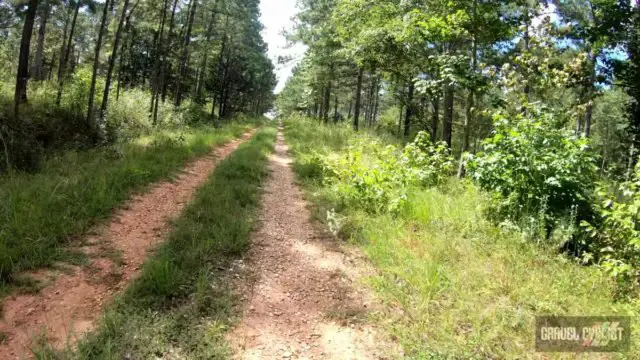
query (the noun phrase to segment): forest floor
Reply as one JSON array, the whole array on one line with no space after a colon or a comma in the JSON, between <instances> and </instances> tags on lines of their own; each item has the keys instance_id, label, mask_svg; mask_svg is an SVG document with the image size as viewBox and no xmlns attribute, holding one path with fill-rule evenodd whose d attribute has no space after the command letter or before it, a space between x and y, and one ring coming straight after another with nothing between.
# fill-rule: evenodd
<instances>
[{"instance_id":1,"label":"forest floor","mask_svg":"<svg viewBox=\"0 0 640 360\"><path fill-rule=\"evenodd\" d=\"M270 174L265 183L258 226L251 239L252 246L244 263L237 289L246 302L240 323L226 336L232 346L235 359L375 359L384 358L380 338L375 329L366 323L368 315L376 306L370 295L360 283L360 279L368 270L362 254L354 248L338 245L332 236L312 222L310 211L301 191L295 181L295 176L291 167L292 160L288 152L281 129L278 134L275 152L269 159Z\"/></svg>"},{"instance_id":2,"label":"forest floor","mask_svg":"<svg viewBox=\"0 0 640 360\"><path fill-rule=\"evenodd\" d=\"M253 135L254 131L249 131L240 138L216 148L213 152L190 163L175 181L162 182L153 186L144 194L136 196L114 214L111 221L90 231L88 237L79 240L73 245L90 257L90 263L86 266L59 264L51 268L27 274L41 282L41 290L36 294L17 294L6 298L0 307L2 314L0 318L0 359L13 359L28 356L37 342L45 342L56 348L61 348L73 343L94 326L103 313L102 309L115 295L122 292L132 280L138 276L149 251L164 239L173 218L180 214L197 189L202 186L219 163Z\"/></svg>"}]
</instances>

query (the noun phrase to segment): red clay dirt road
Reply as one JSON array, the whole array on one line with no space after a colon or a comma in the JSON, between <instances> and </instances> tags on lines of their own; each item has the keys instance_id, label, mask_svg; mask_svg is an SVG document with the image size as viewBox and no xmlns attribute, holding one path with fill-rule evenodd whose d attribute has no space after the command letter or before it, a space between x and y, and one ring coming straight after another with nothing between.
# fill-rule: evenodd
<instances>
[{"instance_id":1,"label":"red clay dirt road","mask_svg":"<svg viewBox=\"0 0 640 360\"><path fill-rule=\"evenodd\" d=\"M196 191L207 179L217 164L253 135L255 130L246 133L240 138L216 148L210 154L193 161L175 181L155 184L146 193L136 196L114 214L110 222L95 229L82 243L80 249L89 255L91 262L87 267L67 266L61 271L47 269L34 273L34 277L49 282L39 293L31 295L19 295L7 298L2 305L3 312L0 321L0 332L5 338L0 347L0 359L4 360L28 358L33 356L31 350L35 340L44 339L58 349L72 344L93 326L94 322L101 316L104 305L110 301L114 295L126 288L127 284L137 277L149 251L162 241L169 228L169 220L179 215Z\"/></svg>"},{"instance_id":2,"label":"red clay dirt road","mask_svg":"<svg viewBox=\"0 0 640 360\"><path fill-rule=\"evenodd\" d=\"M360 359L384 359L380 340L374 328L352 318L365 317L372 306L371 296L357 283L361 272L362 255L339 247L331 236L314 225L302 193L296 184L287 147L280 130L275 153L270 158L270 177L266 180L257 230L252 234L252 248L244 265L248 272L240 282L239 291L241 296L248 300L240 323L226 336L232 346L235 359L333 359L339 360Z\"/></svg>"}]
</instances>

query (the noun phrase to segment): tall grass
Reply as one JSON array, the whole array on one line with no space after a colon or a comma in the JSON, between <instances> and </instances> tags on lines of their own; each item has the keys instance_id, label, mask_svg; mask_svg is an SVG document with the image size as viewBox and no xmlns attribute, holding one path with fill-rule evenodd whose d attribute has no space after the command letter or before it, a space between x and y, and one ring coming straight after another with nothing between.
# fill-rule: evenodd
<instances>
[{"instance_id":1,"label":"tall grass","mask_svg":"<svg viewBox=\"0 0 640 360\"><path fill-rule=\"evenodd\" d=\"M327 142L327 136L336 135L335 130L301 119L287 121L286 134L297 162L296 170L316 208L317 217L324 221L338 221L341 228L340 234L359 245L378 271L367 278L367 284L384 303L383 311L373 318L402 345L406 359L484 359L549 358L562 357L562 354L535 354L535 315L622 315L637 316L640 308L638 301L619 303L614 301L614 285L597 268L580 265L551 248L528 241L526 234L498 228L483 217L487 202L484 194L471 184L453 179L442 188L416 189L411 192L406 206L397 214L369 215L339 203L336 196L315 172L306 171L316 163L309 154L318 153L324 156L345 151L343 145L353 136L372 136L338 132L341 139ZM632 351L627 354L613 354L610 358L640 358L640 339L632 336ZM332 209L338 211L327 220L326 213ZM633 329L636 334L640 327L636 324Z\"/></svg>"},{"instance_id":2,"label":"tall grass","mask_svg":"<svg viewBox=\"0 0 640 360\"><path fill-rule=\"evenodd\" d=\"M0 295L2 291L2 285L13 280L15 273L48 265L70 256L64 245L72 235L80 235L95 223L108 217L112 211L130 197L133 192L140 191L148 184L175 175L190 159L208 152L211 148L243 133L254 125L245 123L234 123L219 129L206 127L169 131L161 131L136 141L92 150L64 152L47 160L38 173L23 173L0 177Z\"/></svg>"},{"instance_id":3,"label":"tall grass","mask_svg":"<svg viewBox=\"0 0 640 360\"><path fill-rule=\"evenodd\" d=\"M50 358L109 359L138 359L161 358L210 359L227 358L229 354L223 336L233 317L233 298L225 269L248 248L250 233L255 222L260 195L260 186L267 174L267 154L274 148L275 128L265 128L218 165L215 171L205 185L197 191L195 199L175 222L173 228L166 241L143 267L141 276L107 311L99 327L72 351L57 353L49 349L38 349L37 353Z\"/></svg>"}]
</instances>

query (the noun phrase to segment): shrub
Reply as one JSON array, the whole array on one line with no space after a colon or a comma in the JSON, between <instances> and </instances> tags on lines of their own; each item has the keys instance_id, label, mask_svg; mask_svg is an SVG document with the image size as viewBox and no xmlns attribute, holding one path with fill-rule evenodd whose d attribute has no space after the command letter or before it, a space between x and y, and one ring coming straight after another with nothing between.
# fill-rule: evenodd
<instances>
[{"instance_id":1,"label":"shrub","mask_svg":"<svg viewBox=\"0 0 640 360\"><path fill-rule=\"evenodd\" d=\"M637 266L640 262L640 199L640 167L638 167L632 179L622 183L612 191L603 185L598 188L597 192L601 201L597 202L594 206L599 216L599 224L585 222L581 223L583 227L591 237L598 252L591 255L598 261L602 269L611 276L616 279L622 290L629 290L638 287L639 283L640 270Z\"/></svg>"},{"instance_id":2,"label":"shrub","mask_svg":"<svg viewBox=\"0 0 640 360\"><path fill-rule=\"evenodd\" d=\"M345 203L352 204L371 213L381 213L396 210L406 200L405 187L405 177L399 164L399 157L398 150L392 145L383 146L379 141L357 138L356 142L349 146L345 154L334 159L329 159L326 164L336 192Z\"/></svg>"},{"instance_id":3,"label":"shrub","mask_svg":"<svg viewBox=\"0 0 640 360\"><path fill-rule=\"evenodd\" d=\"M453 159L448 148L442 143L434 145L428 139L428 134L421 132L417 136L414 142L410 143L401 151L392 145L384 146L382 142L365 137L359 137L349 146L344 154L336 158L328 158L325 165L336 192L343 201L371 213L397 212L405 203L407 198L408 189L412 187L427 187L441 184L449 175L453 167Z\"/></svg>"},{"instance_id":4,"label":"shrub","mask_svg":"<svg viewBox=\"0 0 640 360\"><path fill-rule=\"evenodd\" d=\"M389 134L400 137L402 135L398 126L398 120L401 116L402 109L397 106L392 106L382 112L377 122L377 126L378 130L382 133Z\"/></svg>"},{"instance_id":5,"label":"shrub","mask_svg":"<svg viewBox=\"0 0 640 360\"><path fill-rule=\"evenodd\" d=\"M527 105L526 111L510 116L500 113L494 115L495 127L493 136L484 141L484 151L471 158L468 164L470 176L484 189L493 194L493 214L496 219L519 221L527 217L538 214L546 225L547 236L550 235L554 222L574 211L579 219L588 218L590 204L596 172L595 158L590 148L588 139L577 137L557 124L552 114L542 109Z\"/></svg>"},{"instance_id":6,"label":"shrub","mask_svg":"<svg viewBox=\"0 0 640 360\"><path fill-rule=\"evenodd\" d=\"M92 76L92 68L85 66L76 70L72 76L71 80L68 85L65 86L62 102L63 107L82 114L86 114L88 105L89 93ZM104 89L105 81L103 77L97 77L96 90L94 96L94 107L99 108L102 101L102 91L99 89Z\"/></svg>"},{"instance_id":7,"label":"shrub","mask_svg":"<svg viewBox=\"0 0 640 360\"><path fill-rule=\"evenodd\" d=\"M434 144L430 141L428 133L422 131L418 133L414 141L405 147L402 155L401 164L410 178L410 182L414 182L419 184L424 187L429 186L441 185L451 174L454 167L454 161L449 148L444 142L439 142Z\"/></svg>"},{"instance_id":8,"label":"shrub","mask_svg":"<svg viewBox=\"0 0 640 360\"><path fill-rule=\"evenodd\" d=\"M122 92L118 101L111 101L108 107L105 123L107 138L108 142L114 142L117 140L128 140L147 133L152 129L152 122L149 115L148 108L150 101L150 97L148 93L144 91L135 89Z\"/></svg>"}]
</instances>

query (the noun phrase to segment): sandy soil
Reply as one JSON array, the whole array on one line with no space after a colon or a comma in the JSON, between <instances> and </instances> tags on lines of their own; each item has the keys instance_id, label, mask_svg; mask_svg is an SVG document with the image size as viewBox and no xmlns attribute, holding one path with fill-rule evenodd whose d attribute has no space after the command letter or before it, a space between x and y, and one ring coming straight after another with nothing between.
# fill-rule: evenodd
<instances>
[{"instance_id":1,"label":"sandy soil","mask_svg":"<svg viewBox=\"0 0 640 360\"><path fill-rule=\"evenodd\" d=\"M31 358L31 349L35 341L44 339L57 349L72 344L87 331L91 329L94 322L102 313L102 308L115 294L124 289L129 282L137 276L150 250L163 240L168 230L170 219L176 217L190 200L195 192L206 180L217 164L253 135L253 130L238 139L215 149L211 154L198 159L188 165L183 173L174 181L155 184L145 193L135 197L115 214L110 222L89 232L90 236L82 241L80 249L91 257L91 265L83 267L60 266L58 270L45 270L34 273L34 277L49 282L38 294L13 296L6 299L2 305L3 315L0 321L0 333L6 337L0 346L0 360Z\"/></svg>"},{"instance_id":2,"label":"sandy soil","mask_svg":"<svg viewBox=\"0 0 640 360\"><path fill-rule=\"evenodd\" d=\"M357 283L357 254L343 251L337 246L335 240L312 223L303 195L296 185L283 135L280 130L275 154L270 157L271 174L266 182L258 228L252 236L252 249L245 263L251 274L246 276L240 291L247 301L241 322L226 336L232 345L236 359L380 359L382 353L376 345L378 338L374 329L364 323L372 302L369 296Z\"/></svg>"}]
</instances>

